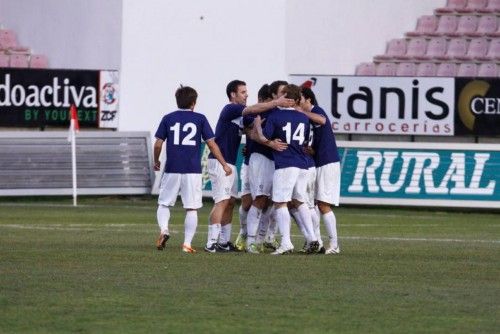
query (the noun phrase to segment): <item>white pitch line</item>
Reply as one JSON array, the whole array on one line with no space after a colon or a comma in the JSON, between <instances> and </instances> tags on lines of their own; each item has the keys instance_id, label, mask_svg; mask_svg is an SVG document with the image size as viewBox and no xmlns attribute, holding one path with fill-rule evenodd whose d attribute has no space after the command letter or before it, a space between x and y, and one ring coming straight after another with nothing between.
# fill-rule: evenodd
<instances>
[{"instance_id":1,"label":"white pitch line","mask_svg":"<svg viewBox=\"0 0 500 334\"><path fill-rule=\"evenodd\" d=\"M106 227L112 227L112 229L105 229L98 227L103 225L80 224L66 225L66 228L63 224L43 225L11 224L0 224L0 228L6 228L32 230L49 230L72 231L95 231L124 232L133 232L152 233L157 232L157 227L140 224L105 224ZM500 244L500 240L468 239L435 238L399 237L381 237L359 236L339 236L339 239L354 240L379 241L393 241L416 242L434 242L457 243L475 243L496 244ZM148 231L144 229L128 229L123 227L138 226L149 227ZM183 233L181 228L179 231L173 229L169 230L171 234L178 234ZM294 234L290 237L297 238L303 238L303 236ZM198 234L207 234L207 231L197 231ZM183 226L175 224L177 226Z\"/></svg>"}]
</instances>

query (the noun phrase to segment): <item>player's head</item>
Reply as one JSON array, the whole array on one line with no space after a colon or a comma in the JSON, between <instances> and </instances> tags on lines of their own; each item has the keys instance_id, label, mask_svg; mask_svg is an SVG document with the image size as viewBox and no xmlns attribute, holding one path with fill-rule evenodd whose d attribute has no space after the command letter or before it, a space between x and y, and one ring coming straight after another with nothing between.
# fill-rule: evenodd
<instances>
[{"instance_id":1,"label":"player's head","mask_svg":"<svg viewBox=\"0 0 500 334\"><path fill-rule=\"evenodd\" d=\"M278 80L273 82L272 82L269 87L269 89L273 99L276 99L282 96L283 94L283 88L288 84L286 81Z\"/></svg>"},{"instance_id":2,"label":"player's head","mask_svg":"<svg viewBox=\"0 0 500 334\"><path fill-rule=\"evenodd\" d=\"M240 80L232 80L234 81L229 82L226 88L226 93L227 95L229 100L233 103L242 104L242 105L246 105L248 94L245 82Z\"/></svg>"},{"instance_id":3,"label":"player's head","mask_svg":"<svg viewBox=\"0 0 500 334\"><path fill-rule=\"evenodd\" d=\"M301 100L301 104L304 102L308 102L312 105L318 105L317 102L314 92L309 88L302 88L301 91L301 93L303 100Z\"/></svg>"},{"instance_id":4,"label":"player's head","mask_svg":"<svg viewBox=\"0 0 500 334\"><path fill-rule=\"evenodd\" d=\"M290 85L286 85L283 89L283 94L286 98L291 99L295 101L296 105L299 105L301 98L300 86L299 88L298 86L293 84L288 84Z\"/></svg>"},{"instance_id":5,"label":"player's head","mask_svg":"<svg viewBox=\"0 0 500 334\"><path fill-rule=\"evenodd\" d=\"M265 102L272 100L272 96L270 92L269 85L267 84L265 84L259 89L258 94L258 103Z\"/></svg>"},{"instance_id":6,"label":"player's head","mask_svg":"<svg viewBox=\"0 0 500 334\"><path fill-rule=\"evenodd\" d=\"M197 94L196 90L188 86L180 86L182 87L178 88L175 94L177 104L178 108L183 109L193 109L196 103L198 94Z\"/></svg>"}]
</instances>

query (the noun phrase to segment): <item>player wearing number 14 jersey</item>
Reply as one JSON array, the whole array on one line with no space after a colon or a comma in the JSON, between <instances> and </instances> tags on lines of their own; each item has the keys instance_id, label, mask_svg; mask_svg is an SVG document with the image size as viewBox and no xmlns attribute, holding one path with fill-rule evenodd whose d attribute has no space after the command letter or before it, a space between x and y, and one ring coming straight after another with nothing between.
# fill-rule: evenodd
<instances>
[{"instance_id":1,"label":"player wearing number 14 jersey","mask_svg":"<svg viewBox=\"0 0 500 334\"><path fill-rule=\"evenodd\" d=\"M180 191L183 206L186 210L185 225L185 237L182 249L188 253L194 253L191 243L198 223L197 210L202 207L202 186L200 145L203 138L215 158L221 165L227 176L233 173L222 155L218 146L215 142L214 134L206 117L202 114L193 112L197 98L197 93L192 87L182 87L177 90L175 95L179 110L175 111L164 116L155 134L156 140L154 147L154 169L159 172L161 164L159 160L163 145L166 140L166 160L164 172L161 177L158 201L157 218L160 229L160 235L156 245L158 250L163 250L169 237L169 231L168 227L170 216L169 207L174 205Z\"/></svg>"}]
</instances>

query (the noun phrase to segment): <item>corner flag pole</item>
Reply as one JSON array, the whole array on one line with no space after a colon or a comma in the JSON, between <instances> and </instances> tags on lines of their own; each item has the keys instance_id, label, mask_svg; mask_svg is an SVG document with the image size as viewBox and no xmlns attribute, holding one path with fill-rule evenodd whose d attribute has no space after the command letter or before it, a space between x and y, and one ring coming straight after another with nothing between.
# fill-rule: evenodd
<instances>
[{"instance_id":1,"label":"corner flag pole","mask_svg":"<svg viewBox=\"0 0 500 334\"><path fill-rule=\"evenodd\" d=\"M76 134L79 130L79 126L76 108L75 105L71 105L70 110L71 117L70 122L70 126L69 130L68 139L71 143L71 149L72 171L72 178L73 200L73 206L77 206L77 181L76 158Z\"/></svg>"}]
</instances>

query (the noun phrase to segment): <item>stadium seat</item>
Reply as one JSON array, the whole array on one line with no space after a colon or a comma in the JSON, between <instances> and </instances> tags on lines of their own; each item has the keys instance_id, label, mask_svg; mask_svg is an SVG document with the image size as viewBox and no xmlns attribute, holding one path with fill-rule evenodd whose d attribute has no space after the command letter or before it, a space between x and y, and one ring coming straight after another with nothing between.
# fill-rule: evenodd
<instances>
[{"instance_id":1,"label":"stadium seat","mask_svg":"<svg viewBox=\"0 0 500 334\"><path fill-rule=\"evenodd\" d=\"M411 37L417 37L429 35L435 32L437 28L438 24L438 17L437 17L433 15L425 15L418 18L415 30L410 32L406 32L406 36Z\"/></svg>"},{"instance_id":2,"label":"stadium seat","mask_svg":"<svg viewBox=\"0 0 500 334\"><path fill-rule=\"evenodd\" d=\"M374 59L375 61L379 61L396 59L405 55L407 47L407 41L404 39L391 39L387 44L385 54L375 56Z\"/></svg>"},{"instance_id":3,"label":"stadium seat","mask_svg":"<svg viewBox=\"0 0 500 334\"><path fill-rule=\"evenodd\" d=\"M476 32L467 34L468 36L477 37L481 37L489 34L493 34L497 31L498 27L498 20L496 16L490 15L485 15L481 16L478 22L478 26Z\"/></svg>"},{"instance_id":4,"label":"stadium seat","mask_svg":"<svg viewBox=\"0 0 500 334\"><path fill-rule=\"evenodd\" d=\"M484 56L478 57L477 58L478 60L485 61L489 61L500 60L500 38L493 38L489 43L488 50Z\"/></svg>"},{"instance_id":5,"label":"stadium seat","mask_svg":"<svg viewBox=\"0 0 500 334\"><path fill-rule=\"evenodd\" d=\"M476 77L477 75L477 65L474 63L460 63L458 67L457 74L458 77Z\"/></svg>"},{"instance_id":6,"label":"stadium seat","mask_svg":"<svg viewBox=\"0 0 500 334\"><path fill-rule=\"evenodd\" d=\"M428 60L437 59L438 57L442 57L446 54L447 43L446 39L442 37L437 37L439 38L433 38L429 41L426 52L425 56L421 57L420 58L424 60Z\"/></svg>"},{"instance_id":7,"label":"stadium seat","mask_svg":"<svg viewBox=\"0 0 500 334\"><path fill-rule=\"evenodd\" d=\"M458 10L459 9L464 9L467 3L467 0L447 0L445 7L438 8L434 11L437 13L442 14L448 13L452 13Z\"/></svg>"},{"instance_id":8,"label":"stadium seat","mask_svg":"<svg viewBox=\"0 0 500 334\"><path fill-rule=\"evenodd\" d=\"M457 28L458 22L458 17L453 15L444 15L439 18L439 20L438 25L436 31L428 35L433 36L445 36L454 34Z\"/></svg>"},{"instance_id":9,"label":"stadium seat","mask_svg":"<svg viewBox=\"0 0 500 334\"><path fill-rule=\"evenodd\" d=\"M397 65L395 76L415 76L416 74L416 64L414 63L402 62Z\"/></svg>"},{"instance_id":10,"label":"stadium seat","mask_svg":"<svg viewBox=\"0 0 500 334\"><path fill-rule=\"evenodd\" d=\"M473 34L477 31L479 18L477 16L469 15L464 15L459 18L456 31L453 33L449 34L450 36L459 37L457 36L469 35Z\"/></svg>"},{"instance_id":11,"label":"stadium seat","mask_svg":"<svg viewBox=\"0 0 500 334\"><path fill-rule=\"evenodd\" d=\"M440 63L437 68L436 75L436 76L441 77L455 77L457 72L457 65L454 63Z\"/></svg>"},{"instance_id":12,"label":"stadium seat","mask_svg":"<svg viewBox=\"0 0 500 334\"><path fill-rule=\"evenodd\" d=\"M408 42L406 54L400 58L407 60L414 59L420 59L425 56L425 55L427 48L427 42L425 38L413 38Z\"/></svg>"},{"instance_id":13,"label":"stadium seat","mask_svg":"<svg viewBox=\"0 0 500 334\"><path fill-rule=\"evenodd\" d=\"M495 13L500 12L500 0L489 0L487 5L483 8L477 10L477 12L482 13Z\"/></svg>"},{"instance_id":14,"label":"stadium seat","mask_svg":"<svg viewBox=\"0 0 500 334\"><path fill-rule=\"evenodd\" d=\"M469 60L467 61L478 59L485 56L488 50L489 43L487 39L483 38L473 38L469 43L468 50L467 48L467 53L462 57L457 57L458 59L463 60Z\"/></svg>"},{"instance_id":15,"label":"stadium seat","mask_svg":"<svg viewBox=\"0 0 500 334\"><path fill-rule=\"evenodd\" d=\"M481 63L478 68L477 76L480 77L497 77L498 75L498 69L497 64L493 63Z\"/></svg>"},{"instance_id":16,"label":"stadium seat","mask_svg":"<svg viewBox=\"0 0 500 334\"><path fill-rule=\"evenodd\" d=\"M32 68L48 68L48 60L47 56L43 55L35 54L36 55L31 55L30 60L29 67Z\"/></svg>"},{"instance_id":17,"label":"stadium seat","mask_svg":"<svg viewBox=\"0 0 500 334\"><path fill-rule=\"evenodd\" d=\"M385 62L377 65L376 70L376 75L379 76L394 76L396 72L396 65L395 63L391 63Z\"/></svg>"},{"instance_id":18,"label":"stadium seat","mask_svg":"<svg viewBox=\"0 0 500 334\"><path fill-rule=\"evenodd\" d=\"M419 63L417 67L416 76L417 76L424 77L422 76L431 77L436 76L436 71L437 67L435 63Z\"/></svg>"},{"instance_id":19,"label":"stadium seat","mask_svg":"<svg viewBox=\"0 0 500 334\"><path fill-rule=\"evenodd\" d=\"M0 53L0 67L4 68L6 67L10 67L10 55L4 53Z\"/></svg>"},{"instance_id":20,"label":"stadium seat","mask_svg":"<svg viewBox=\"0 0 500 334\"><path fill-rule=\"evenodd\" d=\"M10 67L17 68L25 68L29 67L29 56L25 54L12 54L10 60Z\"/></svg>"},{"instance_id":21,"label":"stadium seat","mask_svg":"<svg viewBox=\"0 0 500 334\"><path fill-rule=\"evenodd\" d=\"M373 63L364 62L357 65L355 70L355 74L359 76L372 76L376 75L376 65Z\"/></svg>"},{"instance_id":22,"label":"stadium seat","mask_svg":"<svg viewBox=\"0 0 500 334\"><path fill-rule=\"evenodd\" d=\"M488 0L468 0L466 6L463 8L457 8L456 11L460 13L473 13L478 11L486 7L487 6Z\"/></svg>"},{"instance_id":23,"label":"stadium seat","mask_svg":"<svg viewBox=\"0 0 500 334\"><path fill-rule=\"evenodd\" d=\"M496 31L485 34L488 36L486 37L495 38L500 37L500 22L497 27Z\"/></svg>"},{"instance_id":24,"label":"stadium seat","mask_svg":"<svg viewBox=\"0 0 500 334\"><path fill-rule=\"evenodd\" d=\"M437 56L436 58L442 60L448 60L459 59L463 57L464 57L467 51L467 43L466 39L462 38L452 38L448 44L447 49L445 55L441 56Z\"/></svg>"}]
</instances>

